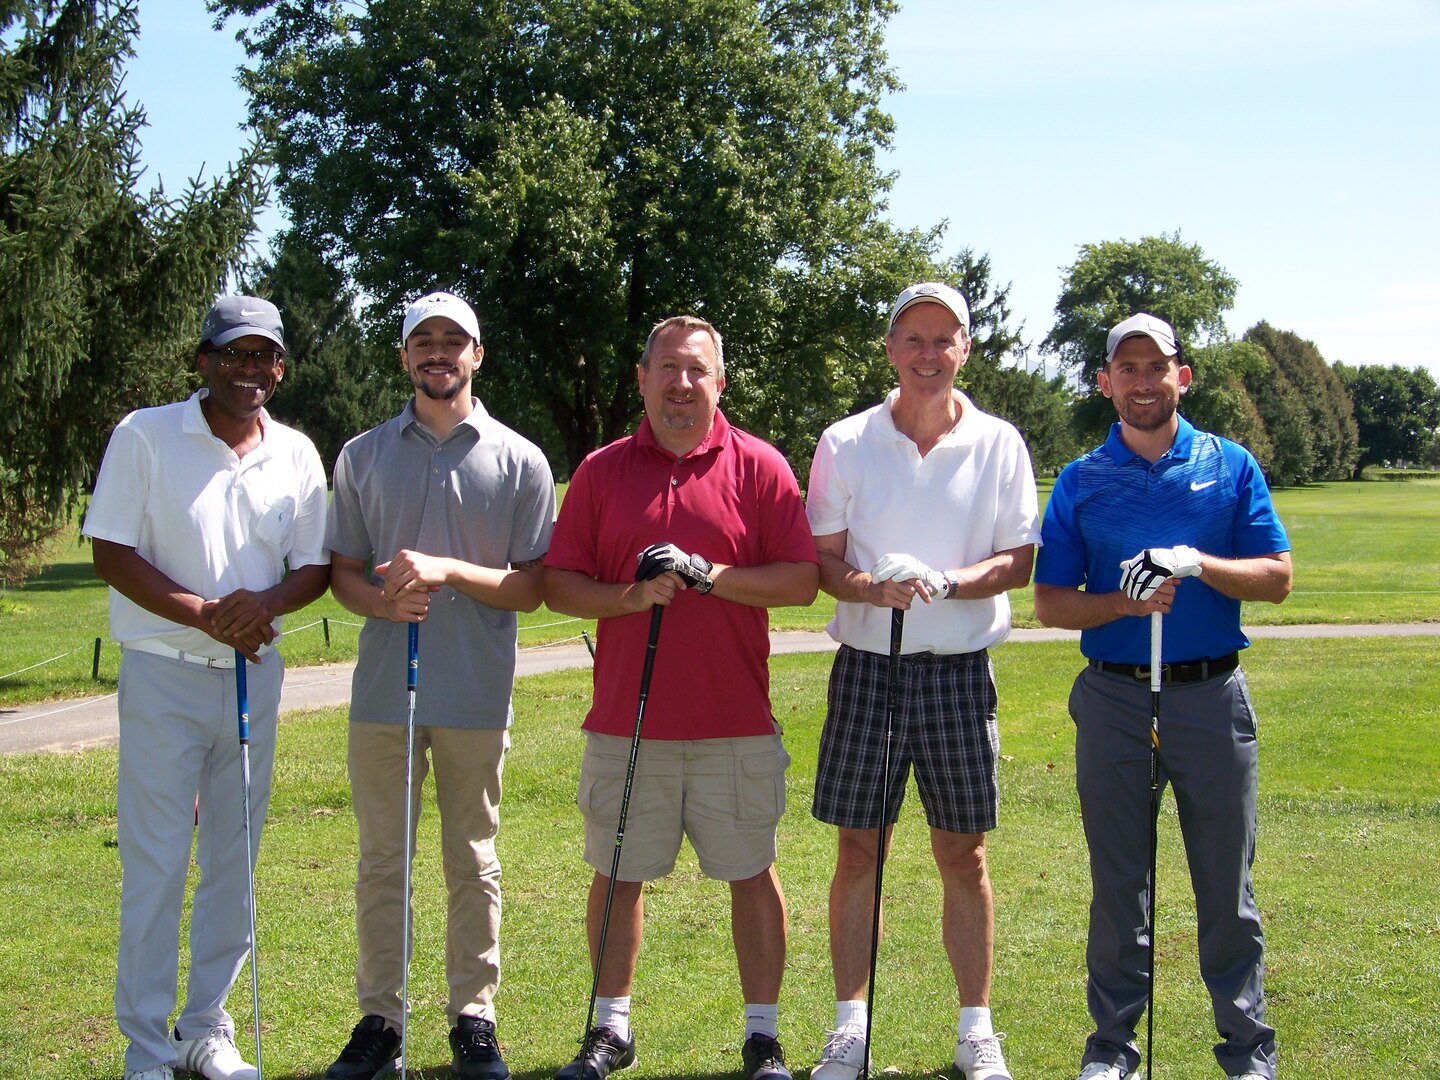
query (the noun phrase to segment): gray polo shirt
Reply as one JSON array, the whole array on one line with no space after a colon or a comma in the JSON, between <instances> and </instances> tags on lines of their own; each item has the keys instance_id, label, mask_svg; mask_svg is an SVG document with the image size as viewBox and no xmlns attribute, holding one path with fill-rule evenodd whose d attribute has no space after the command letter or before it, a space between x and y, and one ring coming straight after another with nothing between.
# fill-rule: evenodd
<instances>
[{"instance_id":1,"label":"gray polo shirt","mask_svg":"<svg viewBox=\"0 0 1440 1080\"><path fill-rule=\"evenodd\" d=\"M375 565L385 563L403 548L498 568L541 558L548 548L556 509L553 477L541 449L489 416L477 399L472 413L441 442L416 419L413 399L398 416L347 442L334 469L332 505L325 538L328 550ZM420 625L416 724L443 727L498 729L510 726L517 629L516 613L491 608L447 586L434 594L426 620ZM407 715L407 624L369 617L361 632L349 714L352 721L404 724Z\"/></svg>"}]
</instances>

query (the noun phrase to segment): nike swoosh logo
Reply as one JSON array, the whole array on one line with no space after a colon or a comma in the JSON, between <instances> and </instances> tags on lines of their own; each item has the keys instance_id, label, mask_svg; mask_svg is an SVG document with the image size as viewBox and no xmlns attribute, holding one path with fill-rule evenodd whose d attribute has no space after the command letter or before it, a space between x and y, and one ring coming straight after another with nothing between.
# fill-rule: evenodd
<instances>
[{"instance_id":1,"label":"nike swoosh logo","mask_svg":"<svg viewBox=\"0 0 1440 1080\"><path fill-rule=\"evenodd\" d=\"M1206 482L1196 482L1192 481L1190 485L1190 490L1198 492L1213 485L1219 481L1213 479Z\"/></svg>"},{"instance_id":2,"label":"nike swoosh logo","mask_svg":"<svg viewBox=\"0 0 1440 1080\"><path fill-rule=\"evenodd\" d=\"M263 314L263 311L259 310L246 310L242 309L239 313L242 317L250 317Z\"/></svg>"}]
</instances>

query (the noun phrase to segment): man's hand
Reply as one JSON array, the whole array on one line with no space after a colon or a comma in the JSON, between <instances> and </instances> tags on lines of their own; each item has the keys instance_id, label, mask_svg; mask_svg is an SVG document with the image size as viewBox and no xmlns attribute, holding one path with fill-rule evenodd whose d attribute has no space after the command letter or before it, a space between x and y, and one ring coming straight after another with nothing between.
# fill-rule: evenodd
<instances>
[{"instance_id":1,"label":"man's hand","mask_svg":"<svg viewBox=\"0 0 1440 1080\"><path fill-rule=\"evenodd\" d=\"M1201 573L1201 553L1192 547L1182 545L1172 548L1150 548L1143 550L1120 564L1122 570L1121 587L1131 599L1141 602L1149 600L1159 587L1169 579L1197 576Z\"/></svg>"},{"instance_id":2,"label":"man's hand","mask_svg":"<svg viewBox=\"0 0 1440 1080\"><path fill-rule=\"evenodd\" d=\"M206 601L201 608L202 629L217 641L240 651L254 662L259 662L258 650L264 645L272 642L277 636L271 624L275 616L261 594L241 588L215 601Z\"/></svg>"},{"instance_id":3,"label":"man's hand","mask_svg":"<svg viewBox=\"0 0 1440 1080\"><path fill-rule=\"evenodd\" d=\"M884 583L893 580L898 582L913 581L921 583L925 591L920 595L927 603L937 598L943 598L947 589L945 575L910 555L893 553L883 555L870 572L871 581Z\"/></svg>"},{"instance_id":4,"label":"man's hand","mask_svg":"<svg viewBox=\"0 0 1440 1080\"><path fill-rule=\"evenodd\" d=\"M394 601L409 592L438 592L449 580L450 560L428 555L419 551L401 550L390 561L375 566L375 573L383 578L383 591L387 601Z\"/></svg>"},{"instance_id":5,"label":"man's hand","mask_svg":"<svg viewBox=\"0 0 1440 1080\"><path fill-rule=\"evenodd\" d=\"M702 594L707 593L714 587L710 574L713 565L700 554L687 554L672 543L663 543L649 546L637 555L636 581L649 581L666 572L676 573L686 587L694 587Z\"/></svg>"}]
</instances>

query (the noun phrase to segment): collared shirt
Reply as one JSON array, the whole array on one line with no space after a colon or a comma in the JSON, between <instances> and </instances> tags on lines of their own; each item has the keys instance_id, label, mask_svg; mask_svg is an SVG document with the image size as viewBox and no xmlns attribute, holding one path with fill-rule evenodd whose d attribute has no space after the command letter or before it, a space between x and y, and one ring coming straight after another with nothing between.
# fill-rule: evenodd
<instances>
[{"instance_id":1,"label":"collared shirt","mask_svg":"<svg viewBox=\"0 0 1440 1080\"><path fill-rule=\"evenodd\" d=\"M923 458L914 442L896 428L890 411L900 392L896 389L881 404L829 426L817 444L810 479L806 514L817 537L847 531L845 561L867 573L886 553L907 553L939 571L968 567L1001 551L1040 542L1038 501L1029 452L1014 426L980 409L961 392L961 415L955 427ZM977 651L1003 641L1011 627L1009 597L1003 593L995 597L914 603L906 613L903 652L953 654ZM860 602L839 602L828 630L833 638L854 648L881 654L889 652L891 610Z\"/></svg>"},{"instance_id":2,"label":"collared shirt","mask_svg":"<svg viewBox=\"0 0 1440 1080\"><path fill-rule=\"evenodd\" d=\"M337 462L327 546L335 553L379 566L406 549L499 569L540 558L549 544L556 496L551 471L539 448L490 416L477 399L466 418L440 441L417 419L412 398L399 415L347 442ZM420 656L417 683L417 722L425 726L504 729L510 722L517 630L517 613L492 608L448 586L433 594L427 617L420 627ZM368 617L361 632L350 710L351 721L401 724L407 716L408 623Z\"/></svg>"},{"instance_id":3,"label":"collared shirt","mask_svg":"<svg viewBox=\"0 0 1440 1080\"><path fill-rule=\"evenodd\" d=\"M1221 559L1258 557L1290 550L1287 534L1274 509L1268 486L1253 456L1240 445L1194 427L1181 415L1172 448L1154 464L1129 449L1122 440L1120 422L1113 423L1106 443L1066 466L1055 483L1042 525L1044 541L1033 576L1037 583L1104 593L1119 589L1121 562L1149 547L1190 546ZM1210 587L1203 576L1181 579L1172 610L1164 619L1163 658L1166 663L1222 657L1249 645L1240 625L1240 603ZM1149 620L1143 617L1124 617L1082 632L1080 649L1088 658L1123 664L1150 663Z\"/></svg>"},{"instance_id":4,"label":"collared shirt","mask_svg":"<svg viewBox=\"0 0 1440 1080\"><path fill-rule=\"evenodd\" d=\"M779 562L818 562L797 484L785 458L766 442L731 427L719 410L706 441L681 459L659 445L646 418L636 432L592 453L576 470L562 506L546 565L582 573L603 582L633 582L640 550L666 541L720 564L747 567ZM768 611L684 589L665 610L644 720L643 738L694 739L774 734L768 689ZM584 725L587 730L628 737L633 734L651 614L647 611L599 621L593 703Z\"/></svg>"},{"instance_id":5,"label":"collared shirt","mask_svg":"<svg viewBox=\"0 0 1440 1080\"><path fill-rule=\"evenodd\" d=\"M115 429L104 456L83 531L87 536L134 548L141 557L184 588L206 599L218 599L238 589L261 591L279 583L289 569L329 563L323 544L326 513L324 468L311 440L261 411L262 441L242 458L211 431L199 403L209 392L202 389L185 401L129 413ZM197 628L183 626L144 609L112 588L109 596L111 636L122 644L150 639L190 654L232 660L235 652ZM272 623L278 633L282 619Z\"/></svg>"}]
</instances>

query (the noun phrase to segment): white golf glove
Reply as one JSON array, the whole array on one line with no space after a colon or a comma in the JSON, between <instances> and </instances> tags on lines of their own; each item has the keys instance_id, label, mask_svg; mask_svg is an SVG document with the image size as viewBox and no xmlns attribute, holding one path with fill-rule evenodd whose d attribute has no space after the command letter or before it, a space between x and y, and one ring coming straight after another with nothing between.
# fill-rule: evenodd
<instances>
[{"instance_id":1,"label":"white golf glove","mask_svg":"<svg viewBox=\"0 0 1440 1080\"><path fill-rule=\"evenodd\" d=\"M1122 570L1121 587L1130 598L1142 602L1149 599L1160 586L1171 577L1180 578L1201 575L1201 553L1192 547L1182 545L1172 548L1148 548L1119 564Z\"/></svg>"},{"instance_id":2,"label":"white golf glove","mask_svg":"<svg viewBox=\"0 0 1440 1080\"><path fill-rule=\"evenodd\" d=\"M882 556L870 573L871 579L876 582L919 580L923 582L931 595L932 599L943 599L948 587L944 574L908 554L887 554Z\"/></svg>"}]
</instances>

